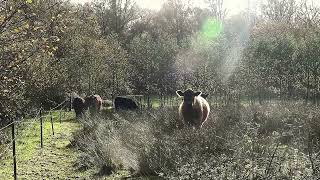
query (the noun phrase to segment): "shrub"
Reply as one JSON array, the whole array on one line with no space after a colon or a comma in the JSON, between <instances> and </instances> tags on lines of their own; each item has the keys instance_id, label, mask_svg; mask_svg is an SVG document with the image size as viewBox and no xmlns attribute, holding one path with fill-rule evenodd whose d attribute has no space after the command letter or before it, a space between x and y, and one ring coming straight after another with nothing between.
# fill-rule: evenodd
<instances>
[{"instance_id":1,"label":"shrub","mask_svg":"<svg viewBox=\"0 0 320 180\"><path fill-rule=\"evenodd\" d=\"M208 121L202 129L198 130L190 128L177 129L175 123L178 117L177 108L163 108L158 110L135 112L119 112L107 114L102 117L86 118L82 120L83 128L75 137L75 143L83 151L91 165L104 166L133 170L141 175L155 174L166 179L290 179L295 178L299 179L306 178L310 179L319 177L319 164L316 153L319 147L317 136L318 128L315 118L320 115L315 108L309 108L299 104L283 105L266 104L262 106L254 106L226 105L221 107L213 108Z\"/></svg>"}]
</instances>

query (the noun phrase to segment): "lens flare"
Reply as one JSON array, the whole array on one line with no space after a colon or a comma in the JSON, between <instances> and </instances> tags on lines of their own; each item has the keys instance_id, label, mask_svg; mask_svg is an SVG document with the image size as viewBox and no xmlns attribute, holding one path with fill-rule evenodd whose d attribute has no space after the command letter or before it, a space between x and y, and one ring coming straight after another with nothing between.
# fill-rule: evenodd
<instances>
[{"instance_id":1,"label":"lens flare","mask_svg":"<svg viewBox=\"0 0 320 180\"><path fill-rule=\"evenodd\" d=\"M212 40L216 38L220 35L223 30L223 26L222 22L218 20L215 18L211 18L207 19L202 28L202 38L204 38L206 40Z\"/></svg>"}]
</instances>

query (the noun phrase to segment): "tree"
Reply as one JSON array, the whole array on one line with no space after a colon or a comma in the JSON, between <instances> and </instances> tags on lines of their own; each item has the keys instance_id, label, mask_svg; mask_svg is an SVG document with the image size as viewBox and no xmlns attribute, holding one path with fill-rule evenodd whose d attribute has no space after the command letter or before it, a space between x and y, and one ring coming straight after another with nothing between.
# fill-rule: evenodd
<instances>
[{"instance_id":1,"label":"tree","mask_svg":"<svg viewBox=\"0 0 320 180\"><path fill-rule=\"evenodd\" d=\"M162 39L154 41L150 35L146 33L141 36L134 39L130 45L131 58L131 62L134 67L133 84L136 89L136 93L150 95L158 94L160 95L164 95L175 90L175 83L176 79L174 73L173 65L175 61L175 56L177 48L174 40L170 39Z\"/></svg>"},{"instance_id":2,"label":"tree","mask_svg":"<svg viewBox=\"0 0 320 180\"><path fill-rule=\"evenodd\" d=\"M295 19L297 10L296 1L294 0L267 0L266 2L262 4L262 11L263 17L267 18L274 21L281 21L287 23L293 23L294 19Z\"/></svg>"},{"instance_id":3,"label":"tree","mask_svg":"<svg viewBox=\"0 0 320 180\"><path fill-rule=\"evenodd\" d=\"M133 0L98 0L94 1L94 7L95 13L98 18L102 34L102 35L107 36L114 33L118 35L120 38L124 38L127 30L130 26L138 17L138 9L135 4Z\"/></svg>"},{"instance_id":4,"label":"tree","mask_svg":"<svg viewBox=\"0 0 320 180\"><path fill-rule=\"evenodd\" d=\"M320 19L320 11L319 7L314 4L313 1L303 0L300 3L300 5L297 11L297 15L296 20L301 28L305 28L315 30L319 27Z\"/></svg>"},{"instance_id":5,"label":"tree","mask_svg":"<svg viewBox=\"0 0 320 180\"><path fill-rule=\"evenodd\" d=\"M169 0L168 2L164 4L158 15L156 20L156 24L161 27L162 31L166 32L166 36L171 36L175 38L178 45L180 47L185 44L183 43L191 36L192 32L190 17L191 17L192 13L190 6L182 1L183 0Z\"/></svg>"},{"instance_id":6,"label":"tree","mask_svg":"<svg viewBox=\"0 0 320 180\"><path fill-rule=\"evenodd\" d=\"M55 50L54 46L54 42L58 41L57 37L52 35L47 31L48 23L42 19L42 15L47 14L51 12L51 8L57 6L59 1L47 4L46 8L40 8L40 3L35 3L31 0L26 1L4 1L0 2L0 59L1 59L0 66L0 75L1 79L0 92L0 117L1 119L15 114L17 110L22 108L26 101L24 97L25 89L24 89L26 81L29 76L28 71L32 65L33 61L40 56L49 56L53 54Z\"/></svg>"},{"instance_id":7,"label":"tree","mask_svg":"<svg viewBox=\"0 0 320 180\"><path fill-rule=\"evenodd\" d=\"M207 0L205 1L209 8L211 16L212 16L220 20L221 21L225 18L226 14L226 10L224 6L224 0Z\"/></svg>"}]
</instances>

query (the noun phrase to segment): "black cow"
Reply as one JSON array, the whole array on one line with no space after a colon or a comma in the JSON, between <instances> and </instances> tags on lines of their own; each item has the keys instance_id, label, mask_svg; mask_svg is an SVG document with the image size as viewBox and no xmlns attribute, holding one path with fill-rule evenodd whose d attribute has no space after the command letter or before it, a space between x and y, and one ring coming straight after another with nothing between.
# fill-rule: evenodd
<instances>
[{"instance_id":1,"label":"black cow","mask_svg":"<svg viewBox=\"0 0 320 180\"><path fill-rule=\"evenodd\" d=\"M205 99L208 97L208 94L202 93L201 96L202 97Z\"/></svg>"},{"instance_id":2,"label":"black cow","mask_svg":"<svg viewBox=\"0 0 320 180\"><path fill-rule=\"evenodd\" d=\"M115 109L118 110L135 110L139 108L136 102L133 100L129 98L121 97L116 97L114 102L115 106Z\"/></svg>"},{"instance_id":3,"label":"black cow","mask_svg":"<svg viewBox=\"0 0 320 180\"><path fill-rule=\"evenodd\" d=\"M74 109L76 114L76 118L81 118L83 116L85 108L85 100L79 96L75 96L72 102L72 106Z\"/></svg>"}]
</instances>

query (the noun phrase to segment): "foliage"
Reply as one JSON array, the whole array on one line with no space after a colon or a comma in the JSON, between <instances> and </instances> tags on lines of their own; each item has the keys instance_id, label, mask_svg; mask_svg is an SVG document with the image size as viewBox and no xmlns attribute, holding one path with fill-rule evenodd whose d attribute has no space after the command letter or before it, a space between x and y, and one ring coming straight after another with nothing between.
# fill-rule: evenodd
<instances>
[{"instance_id":1,"label":"foliage","mask_svg":"<svg viewBox=\"0 0 320 180\"><path fill-rule=\"evenodd\" d=\"M24 98L26 81L33 74L29 74L29 69L32 68L33 63L36 58L51 56L54 53L55 49L54 43L60 40L54 34L50 33L54 20L49 17L50 11L46 11L54 4L50 3L44 5L40 3L33 3L33 1L4 1L0 3L1 8L0 11L0 39L1 43L0 54L1 61L0 66L1 83L0 88L0 97L1 101L0 106L0 118L3 119L15 114L17 110L22 109L27 100Z\"/></svg>"},{"instance_id":2,"label":"foliage","mask_svg":"<svg viewBox=\"0 0 320 180\"><path fill-rule=\"evenodd\" d=\"M49 108L64 100L66 95L72 92L83 94L100 94L104 98L113 98L118 95L134 93L150 96L157 95L172 95L176 89L195 88L216 96L229 94L247 96L252 100L259 98L260 104L266 99L274 97L304 99L318 104L319 88L318 32L317 15L318 7L306 2L284 1L266 1L261 8L261 16L243 13L226 18L226 10L223 6L223 1L206 1L208 8L197 8L178 0L170 0L157 12L139 9L133 1L121 1L99 0L79 6L56 0L54 1L2 1L0 14L1 30L0 39L2 43L0 53L2 61L0 67L1 73L0 112L2 118L12 116L19 110L32 106L37 107L42 106ZM305 14L313 14L311 18Z\"/></svg>"},{"instance_id":3,"label":"foliage","mask_svg":"<svg viewBox=\"0 0 320 180\"><path fill-rule=\"evenodd\" d=\"M158 39L156 42L149 34L145 33L138 37L134 38L130 46L131 62L135 68L135 71L132 78L133 78L134 86L136 88L136 92L149 95L154 94L162 94L166 95L175 91L175 80L176 82L175 73L173 67L175 60L175 55L178 47L174 43L175 41L171 39Z\"/></svg>"}]
</instances>

